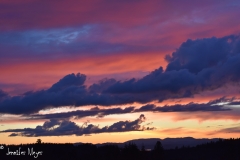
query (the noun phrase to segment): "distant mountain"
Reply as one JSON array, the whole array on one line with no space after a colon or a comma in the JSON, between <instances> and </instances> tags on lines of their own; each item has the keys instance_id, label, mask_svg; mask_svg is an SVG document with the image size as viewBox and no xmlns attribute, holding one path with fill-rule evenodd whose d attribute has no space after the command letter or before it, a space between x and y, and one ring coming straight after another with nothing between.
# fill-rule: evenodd
<instances>
[{"instance_id":1,"label":"distant mountain","mask_svg":"<svg viewBox=\"0 0 240 160\"><path fill-rule=\"evenodd\" d=\"M124 145L130 143L134 143L137 145L140 150L143 144L145 147L145 149L153 149L157 141L160 141L162 144L164 149L174 149L175 147L179 147L179 148L183 146L188 147L186 146L192 147L205 143L213 141L214 142L218 140L220 138L206 139L208 138L201 139L197 139L190 137L185 137L181 138L167 138L163 139L157 138L141 139L137 139L131 140L121 143L111 143L109 142L100 144L96 144L96 146L113 145L117 145L120 147L124 147ZM75 143L75 145L82 144L80 143Z\"/></svg>"},{"instance_id":2,"label":"distant mountain","mask_svg":"<svg viewBox=\"0 0 240 160\"><path fill-rule=\"evenodd\" d=\"M159 141L161 142L164 149L172 149L172 148L185 146L185 147L189 146L192 147L201 144L209 142L214 141L214 142L218 140L218 138L212 139L206 139L208 138L202 139L197 139L190 137L185 137L181 138L169 138L161 139L157 138L145 139L140 139L132 140L125 142L124 141L124 145L126 143L132 142L136 144L140 149L142 145L144 145L146 149L153 149L157 141Z\"/></svg>"}]
</instances>

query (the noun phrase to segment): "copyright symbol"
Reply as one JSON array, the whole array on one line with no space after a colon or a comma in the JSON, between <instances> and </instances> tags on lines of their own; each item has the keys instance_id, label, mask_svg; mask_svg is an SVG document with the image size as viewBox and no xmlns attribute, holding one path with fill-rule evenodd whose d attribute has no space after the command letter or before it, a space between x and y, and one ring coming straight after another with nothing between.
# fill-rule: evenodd
<instances>
[{"instance_id":1,"label":"copyright symbol","mask_svg":"<svg viewBox=\"0 0 240 160\"><path fill-rule=\"evenodd\" d=\"M0 149L4 149L4 146L0 146Z\"/></svg>"}]
</instances>

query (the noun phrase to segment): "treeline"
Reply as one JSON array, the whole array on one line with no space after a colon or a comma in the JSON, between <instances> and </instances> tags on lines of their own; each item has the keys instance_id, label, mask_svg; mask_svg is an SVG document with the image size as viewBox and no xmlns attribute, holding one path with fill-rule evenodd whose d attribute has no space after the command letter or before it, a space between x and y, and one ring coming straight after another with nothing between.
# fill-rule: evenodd
<instances>
[{"instance_id":1,"label":"treeline","mask_svg":"<svg viewBox=\"0 0 240 160\"><path fill-rule=\"evenodd\" d=\"M68 160L136 160L134 159L143 160L154 160L163 159L163 148L160 141L156 142L154 150L149 152L145 150L144 145L140 151L136 144L132 143L126 144L122 149L116 145L106 145L97 147L97 146L90 143L80 144L76 146L72 144L61 144L45 143L41 143L39 140L38 143L32 144L10 145L6 145L2 144L3 148L0 151L0 159L9 160L9 159L13 160L24 159L22 160L31 159L35 159ZM43 152L38 155L36 154L39 152ZM25 151L24 155L20 153ZM9 155L6 155L11 152L13 152ZM35 152L35 155L31 152Z\"/></svg>"},{"instance_id":2,"label":"treeline","mask_svg":"<svg viewBox=\"0 0 240 160\"><path fill-rule=\"evenodd\" d=\"M160 141L157 141L152 151L147 151L143 144L140 150L135 143L128 143L122 148L116 145L107 145L96 147L98 146L88 143L76 145L70 144L64 144L42 143L38 140L35 144L8 145L0 144L0 159L7 160L11 159L12 160L25 159L23 160L32 159L71 160L159 160L163 159L170 160L189 160L193 159L196 160L200 159L209 160L213 160L224 159L222 160L240 159L240 139L230 139L224 140L220 139L217 141L195 146L196 147L181 146L174 149L164 150ZM23 151L25 153L23 156Z\"/></svg>"},{"instance_id":3,"label":"treeline","mask_svg":"<svg viewBox=\"0 0 240 160\"><path fill-rule=\"evenodd\" d=\"M236 160L240 160L240 140L239 138L235 139L231 138L232 139L219 139L219 140L215 142L211 142L195 146L195 147L184 146L180 147L176 147L175 149L165 150L164 153L165 159L172 160L182 160L180 159L187 160Z\"/></svg>"}]
</instances>

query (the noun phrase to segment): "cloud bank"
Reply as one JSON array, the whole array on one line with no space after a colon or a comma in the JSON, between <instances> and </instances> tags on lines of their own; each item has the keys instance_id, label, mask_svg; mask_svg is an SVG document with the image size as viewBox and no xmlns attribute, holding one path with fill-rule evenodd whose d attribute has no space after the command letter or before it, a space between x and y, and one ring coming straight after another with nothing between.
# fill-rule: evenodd
<instances>
[{"instance_id":1,"label":"cloud bank","mask_svg":"<svg viewBox=\"0 0 240 160\"><path fill-rule=\"evenodd\" d=\"M134 106L124 108L124 109L120 108L100 109L97 107L95 107L89 110L79 110L75 111L58 113L46 114L33 114L27 117L31 119L68 119L73 117L76 119L78 119L89 116L95 116L99 118L101 118L108 115L119 114L131 113L144 112L203 112L230 111L231 109L226 107L223 105L216 104L222 102L228 102L228 104L230 104L234 103L232 99L227 99L223 97L223 98L218 99L211 101L207 103L194 103L192 102L184 105L178 104L173 105L169 106L168 105L162 106L157 106L153 104L148 104L143 106L139 108L133 107Z\"/></svg>"},{"instance_id":2,"label":"cloud bank","mask_svg":"<svg viewBox=\"0 0 240 160\"><path fill-rule=\"evenodd\" d=\"M98 126L91 124L84 123L82 126L79 126L74 122L66 120L60 120L52 119L48 121L44 122L44 124L33 129L32 128L16 129L12 129L1 131L0 132L0 133L9 132L15 132L9 135L10 136L24 136L28 137L49 136L55 136L72 135L81 136L91 134L101 133L116 132L138 131L151 130L156 129L154 128L142 126L141 125L146 119L146 118L142 113L139 118L133 121L120 121L113 124L112 125L101 128Z\"/></svg>"},{"instance_id":3,"label":"cloud bank","mask_svg":"<svg viewBox=\"0 0 240 160\"><path fill-rule=\"evenodd\" d=\"M16 96L4 98L0 103L0 113L25 114L37 113L38 111L43 109L64 106L74 106L97 105L105 106L130 104L135 102L142 103L148 103L155 100L160 102L164 100L178 98L192 97L196 94L206 91L214 90L221 87L229 85L234 85L239 86L240 74L240 37L237 35L225 36L227 37L215 38L217 37L193 40L188 40L181 45L177 50L165 58L168 62L167 68L164 70L160 67L146 76L140 79L132 79L124 81L117 81L113 79L106 79L97 84L93 84L88 89L84 84L86 79L86 75L78 73L79 74L69 74L54 84L49 89L40 91L30 92L22 96ZM180 108L176 106L174 110L179 110L179 111L192 109L193 110L198 110L195 104L190 104L186 107ZM160 108L161 111L168 110L169 108Z\"/></svg>"}]
</instances>

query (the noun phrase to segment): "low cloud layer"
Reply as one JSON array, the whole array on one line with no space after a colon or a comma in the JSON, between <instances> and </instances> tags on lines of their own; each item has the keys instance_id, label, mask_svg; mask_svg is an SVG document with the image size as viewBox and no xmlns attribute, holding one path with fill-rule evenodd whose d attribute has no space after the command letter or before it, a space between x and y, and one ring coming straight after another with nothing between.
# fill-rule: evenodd
<instances>
[{"instance_id":1,"label":"low cloud layer","mask_svg":"<svg viewBox=\"0 0 240 160\"><path fill-rule=\"evenodd\" d=\"M146 119L146 118L142 113L139 118L133 121L120 121L113 124L112 125L101 128L98 126L91 124L84 123L82 126L79 126L74 122L66 120L60 120L52 119L48 121L45 122L42 126L38 126L35 128L14 129L4 130L5 131L0 131L0 133L9 132L15 132L9 135L10 136L24 136L28 137L49 136L53 136L72 135L81 136L87 134L105 133L110 132L118 132L137 131L152 130L156 128L154 128L142 126L141 125Z\"/></svg>"},{"instance_id":2,"label":"low cloud layer","mask_svg":"<svg viewBox=\"0 0 240 160\"><path fill-rule=\"evenodd\" d=\"M47 90L29 92L23 96L3 97L0 103L0 113L21 114L27 114L36 113L40 110L50 108L65 106L74 106L97 105L107 106L116 105L124 105L136 102L141 103L148 103L156 100L160 102L164 100L178 98L193 97L194 95L205 91L214 90L227 85L235 85L239 87L240 73L240 37L235 35L219 38L209 38L193 40L188 40L181 45L177 50L170 55L165 56L168 63L166 70L160 67L146 76L138 80L134 78L126 81L117 81L113 79L105 79L97 84L93 84L88 89L84 84L86 79L86 75L78 73L79 74L70 74L64 77ZM188 104L190 105L180 108L182 106L175 106L175 111L181 111L188 110L197 111L202 109L197 108L198 105L192 104ZM166 107L164 108L160 108L161 111L169 111L170 108ZM216 110L217 106L209 108L205 109Z\"/></svg>"},{"instance_id":3,"label":"low cloud layer","mask_svg":"<svg viewBox=\"0 0 240 160\"><path fill-rule=\"evenodd\" d=\"M41 114L31 115L31 119L45 119L68 118L75 117L77 119L89 116L96 116L100 118L101 118L105 116L115 114L119 114L132 113L134 111L134 107L128 107L124 109L118 108L102 109L98 109L100 108L96 107L89 110L80 110L68 112L59 113L47 114Z\"/></svg>"},{"instance_id":4,"label":"low cloud layer","mask_svg":"<svg viewBox=\"0 0 240 160\"><path fill-rule=\"evenodd\" d=\"M30 119L66 119L71 118L73 117L77 119L89 116L95 116L99 118L101 118L108 115L117 114L133 113L140 112L202 112L223 111L230 111L231 109L218 104L216 103L223 102L228 102L229 104L233 103L232 99L227 99L225 97L211 101L207 103L194 103L192 102L184 105L178 104L173 105L169 106L168 105L162 106L157 106L152 104L148 104L138 108L132 107L134 106L124 108L124 109L120 108L100 109L97 107L93 108L89 110L79 110L75 111L58 113L46 114L36 114L30 115Z\"/></svg>"},{"instance_id":5,"label":"low cloud layer","mask_svg":"<svg viewBox=\"0 0 240 160\"><path fill-rule=\"evenodd\" d=\"M231 127L222 129L217 132L219 133L240 133L240 126L236 126L238 127Z\"/></svg>"}]
</instances>

